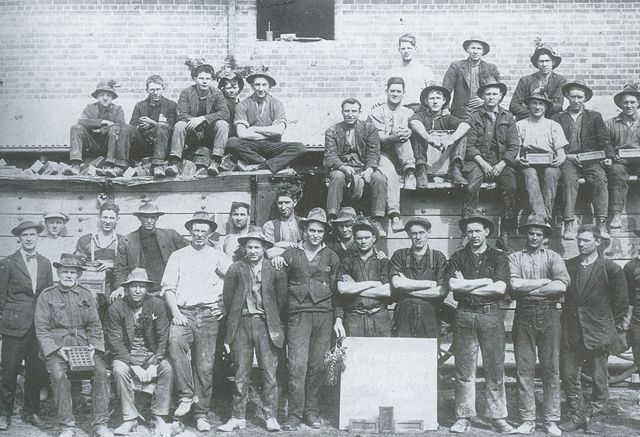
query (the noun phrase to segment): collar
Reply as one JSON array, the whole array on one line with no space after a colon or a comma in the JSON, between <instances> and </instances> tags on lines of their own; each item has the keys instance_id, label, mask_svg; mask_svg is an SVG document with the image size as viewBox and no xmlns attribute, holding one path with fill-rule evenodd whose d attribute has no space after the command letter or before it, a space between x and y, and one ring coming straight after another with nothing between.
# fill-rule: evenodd
<instances>
[{"instance_id":1,"label":"collar","mask_svg":"<svg viewBox=\"0 0 640 437\"><path fill-rule=\"evenodd\" d=\"M483 115L490 116L491 113L495 114L497 116L501 114L502 112L502 108L498 104L495 109L496 110L490 111L483 105L479 110L479 112Z\"/></svg>"},{"instance_id":2,"label":"collar","mask_svg":"<svg viewBox=\"0 0 640 437\"><path fill-rule=\"evenodd\" d=\"M229 98L225 96L225 99L228 101L235 103L239 103L240 100L237 96L234 100L233 98Z\"/></svg>"},{"instance_id":3,"label":"collar","mask_svg":"<svg viewBox=\"0 0 640 437\"><path fill-rule=\"evenodd\" d=\"M157 227L156 229L155 227L153 231L148 231L142 227L140 227L140 233L142 237L151 236L155 236L157 233Z\"/></svg>"},{"instance_id":4,"label":"collar","mask_svg":"<svg viewBox=\"0 0 640 437\"><path fill-rule=\"evenodd\" d=\"M148 105L153 107L160 106L161 106L162 100L162 96L156 103L149 95L147 98Z\"/></svg>"},{"instance_id":5,"label":"collar","mask_svg":"<svg viewBox=\"0 0 640 437\"><path fill-rule=\"evenodd\" d=\"M103 111L108 112L112 111L115 106L115 104L114 103L110 103L109 106L105 107L103 106L98 102L95 103L99 110L99 111Z\"/></svg>"},{"instance_id":6,"label":"collar","mask_svg":"<svg viewBox=\"0 0 640 437\"><path fill-rule=\"evenodd\" d=\"M485 251L480 253L476 253L472 251L471 245L472 244L468 243L463 250L468 251L469 254L474 256L477 255L479 256L487 254L494 250L491 246L487 243Z\"/></svg>"},{"instance_id":7,"label":"collar","mask_svg":"<svg viewBox=\"0 0 640 437\"><path fill-rule=\"evenodd\" d=\"M349 253L347 256L362 259L360 256L359 251L356 249ZM372 254L365 260L373 259L376 259L378 251L375 246L372 248L373 250Z\"/></svg>"},{"instance_id":8,"label":"collar","mask_svg":"<svg viewBox=\"0 0 640 437\"><path fill-rule=\"evenodd\" d=\"M281 218L277 219L282 223L285 223L292 222L296 221L296 218L295 213L292 213L288 218L284 220Z\"/></svg>"},{"instance_id":9,"label":"collar","mask_svg":"<svg viewBox=\"0 0 640 437\"><path fill-rule=\"evenodd\" d=\"M626 117L625 119L624 113L621 112L613 119L617 122L622 123L626 123ZM639 111L634 115L632 124L640 122L640 111Z\"/></svg>"},{"instance_id":10,"label":"collar","mask_svg":"<svg viewBox=\"0 0 640 437\"><path fill-rule=\"evenodd\" d=\"M298 243L296 247L301 250L304 251L304 242L302 241ZM317 251L319 252L323 250L326 246L325 242L323 241L321 244L320 249Z\"/></svg>"},{"instance_id":11,"label":"collar","mask_svg":"<svg viewBox=\"0 0 640 437\"><path fill-rule=\"evenodd\" d=\"M75 294L79 294L80 292L80 290L78 288L78 284L74 285L74 286L68 289L65 289L60 285L57 286L58 290L62 293L66 293L69 291L71 291L75 293Z\"/></svg>"},{"instance_id":12,"label":"collar","mask_svg":"<svg viewBox=\"0 0 640 437\"><path fill-rule=\"evenodd\" d=\"M420 256L415 253L412 248L409 248L409 252L411 256L415 258L419 256ZM420 255L423 257L429 254L430 252L430 248L428 245L427 248L423 255Z\"/></svg>"},{"instance_id":13,"label":"collar","mask_svg":"<svg viewBox=\"0 0 640 437\"><path fill-rule=\"evenodd\" d=\"M527 253L532 255L536 253L545 253L548 249L544 247L545 246L539 248L536 252L532 252L528 250L528 249L525 244L525 246L522 250L523 253Z\"/></svg>"},{"instance_id":14,"label":"collar","mask_svg":"<svg viewBox=\"0 0 640 437\"><path fill-rule=\"evenodd\" d=\"M426 107L426 111L429 116L434 120L438 119L445 116L446 115L444 111L445 109L444 107L439 111L437 113L433 113L428 107Z\"/></svg>"},{"instance_id":15,"label":"collar","mask_svg":"<svg viewBox=\"0 0 640 437\"><path fill-rule=\"evenodd\" d=\"M252 100L257 104L259 103L258 99L255 93L252 93L248 98ZM271 96L269 92L267 92L266 96L262 101L262 102L266 102L270 100L271 98Z\"/></svg>"},{"instance_id":16,"label":"collar","mask_svg":"<svg viewBox=\"0 0 640 437\"><path fill-rule=\"evenodd\" d=\"M26 265L27 260L27 256L31 257L36 256L36 260L39 253L35 252L33 254L29 254L21 248L20 247L19 251Z\"/></svg>"},{"instance_id":17,"label":"collar","mask_svg":"<svg viewBox=\"0 0 640 437\"><path fill-rule=\"evenodd\" d=\"M107 247L111 245L114 241L117 241L117 235L115 231L114 231L112 235L109 239L107 244L104 247L100 246L99 241L100 235L99 231L94 231L92 234L92 239L96 245L97 247L102 249Z\"/></svg>"}]
</instances>

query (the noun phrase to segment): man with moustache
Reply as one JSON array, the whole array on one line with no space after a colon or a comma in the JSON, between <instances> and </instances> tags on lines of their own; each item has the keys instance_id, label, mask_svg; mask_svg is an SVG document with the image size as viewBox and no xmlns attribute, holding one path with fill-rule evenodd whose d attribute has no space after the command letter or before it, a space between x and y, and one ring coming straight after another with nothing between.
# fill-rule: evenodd
<instances>
[{"instance_id":1,"label":"man with moustache","mask_svg":"<svg viewBox=\"0 0 640 437\"><path fill-rule=\"evenodd\" d=\"M205 432L210 431L211 427L207 417L212 395L213 371L217 336L220 329L220 320L224 314L222 298L223 280L232 261L223 252L208 245L207 238L218 226L205 211L198 211L184 224L191 236L191 244L170 254L162 280L162 291L172 316L169 337L169 353L175 370L175 383L179 398L179 404L174 413L175 417L181 417L192 411L195 418L198 431Z\"/></svg>"},{"instance_id":2,"label":"man with moustache","mask_svg":"<svg viewBox=\"0 0 640 437\"><path fill-rule=\"evenodd\" d=\"M517 302L512 332L517 372L516 376L518 391L518 411L522 422L516 430L517 434L529 434L535 432L536 408L534 383L536 366L536 348L542 370L543 392L544 400L543 429L548 435L560 436L561 432L557 423L560 419L560 365L559 361L561 338L560 313L558 308L569 282L569 276L562 258L559 254L545 247L547 240L553 233L553 229L542 217L533 215L529 219L527 223L519 227L519 232L526 235L525 249L509 254L509 262L511 294Z\"/></svg>"},{"instance_id":3,"label":"man with moustache","mask_svg":"<svg viewBox=\"0 0 640 437\"><path fill-rule=\"evenodd\" d=\"M44 229L41 224L25 220L10 231L18 240L20 246L18 250L0 261L0 330L2 337L0 393L0 431L7 431L14 408L15 394L17 377L24 360L25 366L24 402L22 410L22 418L24 422L42 428L47 426L40 417L40 388L46 386L47 382L45 365L38 355L39 350L34 325L34 315L35 303L43 290L53 285L52 270L50 260L37 252L38 234Z\"/></svg>"},{"instance_id":4,"label":"man with moustache","mask_svg":"<svg viewBox=\"0 0 640 437\"><path fill-rule=\"evenodd\" d=\"M280 255L289 247L294 247L302 240L302 234L300 228L300 220L302 219L295 214L295 208L299 199L299 192L290 187L280 187L276 193L276 203L278 211L278 217L268 221L263 226L263 231L266 239L274 242L273 247L267 249L267 256L270 258Z\"/></svg>"},{"instance_id":5,"label":"man with moustache","mask_svg":"<svg viewBox=\"0 0 640 437\"><path fill-rule=\"evenodd\" d=\"M461 219L459 224L460 228L467 236L469 243L462 249L455 252L450 259L447 271L448 285L458 303L454 324L454 349L456 376L455 399L455 412L457 420L451 428L452 433L467 433L472 425L470 419L476 415L475 401L476 371L478 353L481 349L485 381L486 416L492 420L493 428L500 433L512 433L515 429L506 422L507 412L504 378L505 339L504 316L499 304L504 298L509 278L509 268L506 254L488 245L486 239L494 230L493 222L479 213Z\"/></svg>"},{"instance_id":6,"label":"man with moustache","mask_svg":"<svg viewBox=\"0 0 640 437\"><path fill-rule=\"evenodd\" d=\"M276 417L278 402L278 395L276 373L280 351L284 344L284 331L280 316L280 310L285 306L287 293L287 278L284 271L275 269L265 257L265 250L273 245L262 233L253 231L239 238L239 244L243 249L245 256L233 264L228 270L224 280L223 297L226 313L226 324L225 347L230 348L236 368L232 415L228 422L218 427L218 431L229 432L246 427L246 405L253 362L254 352L259 366L263 373L263 401L262 408L267 431L280 431L280 426Z\"/></svg>"},{"instance_id":7,"label":"man with moustache","mask_svg":"<svg viewBox=\"0 0 640 437\"><path fill-rule=\"evenodd\" d=\"M249 220L250 206L245 202L234 201L231 206L230 213L230 218L229 222L230 226L230 231L228 234L221 237L219 243L219 249L223 251L227 256L232 257L239 246L238 238L245 235L249 232Z\"/></svg>"}]
</instances>

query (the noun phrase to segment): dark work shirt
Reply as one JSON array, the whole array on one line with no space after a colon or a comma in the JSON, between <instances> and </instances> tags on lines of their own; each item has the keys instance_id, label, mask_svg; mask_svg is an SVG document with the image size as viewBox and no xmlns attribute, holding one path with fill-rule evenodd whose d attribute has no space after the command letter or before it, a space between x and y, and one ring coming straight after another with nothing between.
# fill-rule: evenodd
<instances>
[{"instance_id":1,"label":"dark work shirt","mask_svg":"<svg viewBox=\"0 0 640 437\"><path fill-rule=\"evenodd\" d=\"M445 286L447 262L445 255L438 251L430 249L421 257L417 257L410 248L404 248L395 251L390 261L390 279L394 276L402 274L409 279L418 280L426 280L435 281L438 286ZM395 294L392 289L392 296L399 302L410 302L413 304L423 304L428 302L420 298L414 297L403 294ZM433 303L441 302L442 298L433 299Z\"/></svg>"},{"instance_id":2,"label":"dark work shirt","mask_svg":"<svg viewBox=\"0 0 640 437\"><path fill-rule=\"evenodd\" d=\"M471 246L467 245L466 247L455 252L449 261L447 272L447 280L455 277L455 272L460 271L466 280L485 278L491 278L494 282L501 281L508 285L509 281L509 268L507 256L502 252L492 247L488 246L484 253L474 254L471 250ZM492 303L496 303L504 299L503 295L483 296L478 296L454 292L454 298L462 305L480 305Z\"/></svg>"},{"instance_id":3,"label":"dark work shirt","mask_svg":"<svg viewBox=\"0 0 640 437\"><path fill-rule=\"evenodd\" d=\"M629 304L640 309L640 258L634 258L625 265L623 269L627 282L628 286Z\"/></svg>"},{"instance_id":4,"label":"dark work shirt","mask_svg":"<svg viewBox=\"0 0 640 437\"><path fill-rule=\"evenodd\" d=\"M582 149L581 132L583 113L580 113L574 120L571 116L572 125L570 138L568 138L569 142L569 145L567 149L567 153L579 153Z\"/></svg>"},{"instance_id":5,"label":"dark work shirt","mask_svg":"<svg viewBox=\"0 0 640 437\"><path fill-rule=\"evenodd\" d=\"M409 123L414 120L422 123L427 131L438 130L448 130L455 131L463 121L455 116L448 114L444 115L440 114L433 115L431 111L426 108L422 107L409 119Z\"/></svg>"},{"instance_id":6,"label":"dark work shirt","mask_svg":"<svg viewBox=\"0 0 640 437\"><path fill-rule=\"evenodd\" d=\"M590 264L586 265L578 264L578 271L576 277L576 288L578 293L582 293L586 283L588 281L592 271L595 264L595 261Z\"/></svg>"},{"instance_id":7,"label":"dark work shirt","mask_svg":"<svg viewBox=\"0 0 640 437\"><path fill-rule=\"evenodd\" d=\"M163 273L164 275L165 264L163 260L155 231L153 232L148 232L141 229L140 233L142 244L142 248L145 260L145 266L149 279L157 284L161 284Z\"/></svg>"},{"instance_id":8,"label":"dark work shirt","mask_svg":"<svg viewBox=\"0 0 640 437\"><path fill-rule=\"evenodd\" d=\"M336 237L332 237L326 244L328 248L329 248L336 253L341 261L349 254L354 252L356 250L355 243L353 239L347 244L343 246L340 240Z\"/></svg>"},{"instance_id":9,"label":"dark work shirt","mask_svg":"<svg viewBox=\"0 0 640 437\"><path fill-rule=\"evenodd\" d=\"M149 100L149 108L150 112L148 116L148 117L157 122L159 121L160 116L161 106L160 101L154 101L150 99Z\"/></svg>"},{"instance_id":10,"label":"dark work shirt","mask_svg":"<svg viewBox=\"0 0 640 437\"><path fill-rule=\"evenodd\" d=\"M199 116L203 116L207 114L206 107L206 98L200 98L199 96L198 101L198 105L197 112L196 116L201 117Z\"/></svg>"}]
</instances>

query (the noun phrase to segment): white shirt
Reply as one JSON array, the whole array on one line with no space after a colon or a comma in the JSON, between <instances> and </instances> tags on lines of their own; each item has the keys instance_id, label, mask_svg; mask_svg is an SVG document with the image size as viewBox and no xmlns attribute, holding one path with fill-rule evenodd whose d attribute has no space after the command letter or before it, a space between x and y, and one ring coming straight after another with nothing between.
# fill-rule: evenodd
<instances>
[{"instance_id":1,"label":"white shirt","mask_svg":"<svg viewBox=\"0 0 640 437\"><path fill-rule=\"evenodd\" d=\"M27 259L28 254L24 250L20 249L21 254L28 270L31 281L33 294L35 294L37 285L37 270L38 266L37 263L37 258L32 258L28 260ZM35 252L34 252L33 256L37 256Z\"/></svg>"},{"instance_id":2,"label":"white shirt","mask_svg":"<svg viewBox=\"0 0 640 437\"><path fill-rule=\"evenodd\" d=\"M221 251L207 245L200 250L195 250L191 244L172 253L167 262L162 280L162 290L164 294L168 290L175 292L178 307L191 306L200 304L215 307L221 307L223 283L223 278L232 261Z\"/></svg>"},{"instance_id":3,"label":"white shirt","mask_svg":"<svg viewBox=\"0 0 640 437\"><path fill-rule=\"evenodd\" d=\"M530 152L537 153L552 152L555 156L559 150L569 145L561 125L555 121L544 118L534 122L527 118L517 122L516 125L521 145L521 149Z\"/></svg>"},{"instance_id":4,"label":"white shirt","mask_svg":"<svg viewBox=\"0 0 640 437\"><path fill-rule=\"evenodd\" d=\"M416 60L413 60L405 65L403 62L390 70L385 78L385 84L389 77L400 77L404 79L405 83L405 92L402 104L419 103L420 92L426 87L435 83L435 77L431 68L424 66Z\"/></svg>"}]
</instances>

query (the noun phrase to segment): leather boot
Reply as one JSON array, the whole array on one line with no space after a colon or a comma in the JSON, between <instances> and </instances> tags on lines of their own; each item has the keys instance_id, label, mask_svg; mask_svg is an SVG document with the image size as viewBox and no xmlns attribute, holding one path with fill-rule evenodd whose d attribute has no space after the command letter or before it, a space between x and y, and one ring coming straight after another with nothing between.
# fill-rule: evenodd
<instances>
[{"instance_id":1,"label":"leather boot","mask_svg":"<svg viewBox=\"0 0 640 437\"><path fill-rule=\"evenodd\" d=\"M417 188L421 189L428 188L428 177L427 168L425 164L419 164L416 168L416 172Z\"/></svg>"},{"instance_id":2,"label":"leather boot","mask_svg":"<svg viewBox=\"0 0 640 437\"><path fill-rule=\"evenodd\" d=\"M462 186L466 186L468 185L468 181L464 177L461 170L461 165L457 162L453 164L451 172L451 182L453 185Z\"/></svg>"}]
</instances>

